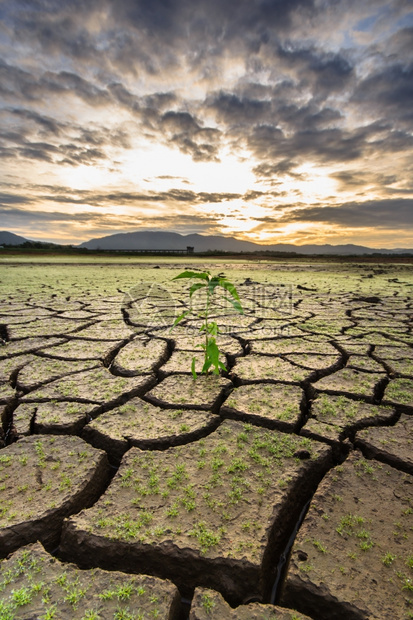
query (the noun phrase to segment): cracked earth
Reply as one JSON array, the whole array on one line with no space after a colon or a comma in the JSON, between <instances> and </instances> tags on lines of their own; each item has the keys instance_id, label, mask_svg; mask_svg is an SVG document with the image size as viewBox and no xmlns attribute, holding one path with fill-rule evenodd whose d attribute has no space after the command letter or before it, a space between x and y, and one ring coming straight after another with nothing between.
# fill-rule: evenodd
<instances>
[{"instance_id":1,"label":"cracked earth","mask_svg":"<svg viewBox=\"0 0 413 620\"><path fill-rule=\"evenodd\" d=\"M185 266L171 261L156 265L0 265L0 618L141 619L145 618L196 619L404 619L413 618L413 271L410 265L217 263L205 266L215 272L223 271L235 283L246 313L240 317L217 299L214 317L221 329L218 342L226 372L217 375L191 377L192 358L199 373L202 363L198 318L190 315L171 331L172 322L189 304L185 286L171 281Z\"/></svg>"}]
</instances>

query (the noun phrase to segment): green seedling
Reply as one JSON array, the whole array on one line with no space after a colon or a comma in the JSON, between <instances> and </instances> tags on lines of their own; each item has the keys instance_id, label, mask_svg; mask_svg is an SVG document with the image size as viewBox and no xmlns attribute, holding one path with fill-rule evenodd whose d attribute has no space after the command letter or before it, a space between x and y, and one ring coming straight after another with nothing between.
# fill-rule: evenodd
<instances>
[{"instance_id":1,"label":"green seedling","mask_svg":"<svg viewBox=\"0 0 413 620\"><path fill-rule=\"evenodd\" d=\"M208 594L204 594L202 597L202 606L205 610L208 615L211 614L212 610L215 605L214 601L213 600Z\"/></svg>"},{"instance_id":2,"label":"green seedling","mask_svg":"<svg viewBox=\"0 0 413 620\"><path fill-rule=\"evenodd\" d=\"M219 359L220 352L216 342L216 339L220 330L216 322L210 320L211 313L214 295L218 287L223 289L229 293L230 297L223 295L224 299L230 303L237 312L244 314L238 293L234 285L222 274L212 276L209 271L200 272L184 271L172 280L183 279L197 280L190 286L189 291L190 301L196 291L203 291L207 294L204 309L197 316L203 320L200 331L205 337L204 343L199 345L204 351L204 363L201 372L203 374L209 374L211 367L214 374L219 374L220 369L227 371L226 367ZM181 314L175 319L172 329L189 315L193 313L193 309L188 309ZM192 374L195 380L197 376L195 369L196 357L192 358L191 370Z\"/></svg>"}]
</instances>

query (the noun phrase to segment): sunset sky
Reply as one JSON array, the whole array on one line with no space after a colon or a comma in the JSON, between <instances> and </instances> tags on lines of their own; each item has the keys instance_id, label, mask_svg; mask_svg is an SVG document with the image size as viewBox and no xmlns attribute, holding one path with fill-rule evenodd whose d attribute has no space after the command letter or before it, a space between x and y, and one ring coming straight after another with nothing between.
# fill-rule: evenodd
<instances>
[{"instance_id":1,"label":"sunset sky","mask_svg":"<svg viewBox=\"0 0 413 620\"><path fill-rule=\"evenodd\" d=\"M378 248L413 248L413 0L342 0L2 0L0 8L0 228L33 239L71 244L118 232L161 229L182 233L220 234L263 243L355 243Z\"/></svg>"}]
</instances>

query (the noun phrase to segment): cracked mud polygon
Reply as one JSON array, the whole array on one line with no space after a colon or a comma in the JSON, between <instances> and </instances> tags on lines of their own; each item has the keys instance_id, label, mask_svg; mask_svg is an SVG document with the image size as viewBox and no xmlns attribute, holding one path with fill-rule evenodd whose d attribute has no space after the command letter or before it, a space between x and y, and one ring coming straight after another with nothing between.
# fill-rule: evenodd
<instances>
[{"instance_id":1,"label":"cracked mud polygon","mask_svg":"<svg viewBox=\"0 0 413 620\"><path fill-rule=\"evenodd\" d=\"M238 317L223 303L217 304L214 318L221 327L219 345L227 371L218 376L191 378L192 357L200 364L199 320L190 317L171 332L172 318L184 310L189 300L184 285L170 280L187 266L185 260L163 260L158 263L61 265L4 263L0 266L1 309L0 384L0 552L0 618L45 617L58 609L58 618L139 618L220 618L404 619L413 618L413 489L411 448L413 444L413 274L410 265L401 263L263 263L219 260L207 265L196 258L191 266L223 273L237 286L246 314ZM148 281L154 293L149 300L142 294ZM139 300L138 312L128 301Z\"/></svg>"}]
</instances>

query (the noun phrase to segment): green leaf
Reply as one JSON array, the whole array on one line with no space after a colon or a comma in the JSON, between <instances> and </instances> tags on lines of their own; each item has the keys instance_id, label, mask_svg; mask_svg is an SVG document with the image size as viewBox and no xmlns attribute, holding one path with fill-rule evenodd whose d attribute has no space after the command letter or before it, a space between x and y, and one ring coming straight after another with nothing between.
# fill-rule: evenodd
<instances>
[{"instance_id":1,"label":"green leaf","mask_svg":"<svg viewBox=\"0 0 413 620\"><path fill-rule=\"evenodd\" d=\"M217 336L220 330L216 322L211 322L207 324L207 329L208 333L215 337L216 336Z\"/></svg>"},{"instance_id":2,"label":"green leaf","mask_svg":"<svg viewBox=\"0 0 413 620\"><path fill-rule=\"evenodd\" d=\"M194 278L206 280L209 280L209 272L201 272L185 271L171 279L174 280L185 278Z\"/></svg>"},{"instance_id":3,"label":"green leaf","mask_svg":"<svg viewBox=\"0 0 413 620\"><path fill-rule=\"evenodd\" d=\"M210 367L211 367L212 363L213 362L209 359L207 359L204 363L203 367L201 372L204 374L207 374Z\"/></svg>"},{"instance_id":4,"label":"green leaf","mask_svg":"<svg viewBox=\"0 0 413 620\"><path fill-rule=\"evenodd\" d=\"M210 278L208 284L208 288L211 295L213 294L216 287L220 285L220 278L219 278L215 276L215 277Z\"/></svg>"},{"instance_id":5,"label":"green leaf","mask_svg":"<svg viewBox=\"0 0 413 620\"><path fill-rule=\"evenodd\" d=\"M235 300L236 299L240 304L240 299L236 289L234 285L230 282L224 278L220 278L219 285L229 292Z\"/></svg>"},{"instance_id":6,"label":"green leaf","mask_svg":"<svg viewBox=\"0 0 413 620\"><path fill-rule=\"evenodd\" d=\"M244 311L239 301L224 297L234 308L235 310L241 314L244 314Z\"/></svg>"},{"instance_id":7,"label":"green leaf","mask_svg":"<svg viewBox=\"0 0 413 620\"><path fill-rule=\"evenodd\" d=\"M215 340L215 338L210 338L207 343L206 354L208 365L208 369L212 364L214 367L214 373L217 374L219 373L219 350Z\"/></svg>"},{"instance_id":8,"label":"green leaf","mask_svg":"<svg viewBox=\"0 0 413 620\"><path fill-rule=\"evenodd\" d=\"M206 288L207 286L207 284L202 282L198 282L196 283L195 283L191 286L189 291L190 293L190 299L194 293L201 288Z\"/></svg>"},{"instance_id":9,"label":"green leaf","mask_svg":"<svg viewBox=\"0 0 413 620\"><path fill-rule=\"evenodd\" d=\"M189 314L190 314L190 312L189 310L184 312L176 318L172 326L171 330L181 321Z\"/></svg>"},{"instance_id":10,"label":"green leaf","mask_svg":"<svg viewBox=\"0 0 413 620\"><path fill-rule=\"evenodd\" d=\"M196 359L195 355L192 360L191 366L191 370L192 374L194 380L196 380L197 376L195 369Z\"/></svg>"}]
</instances>

